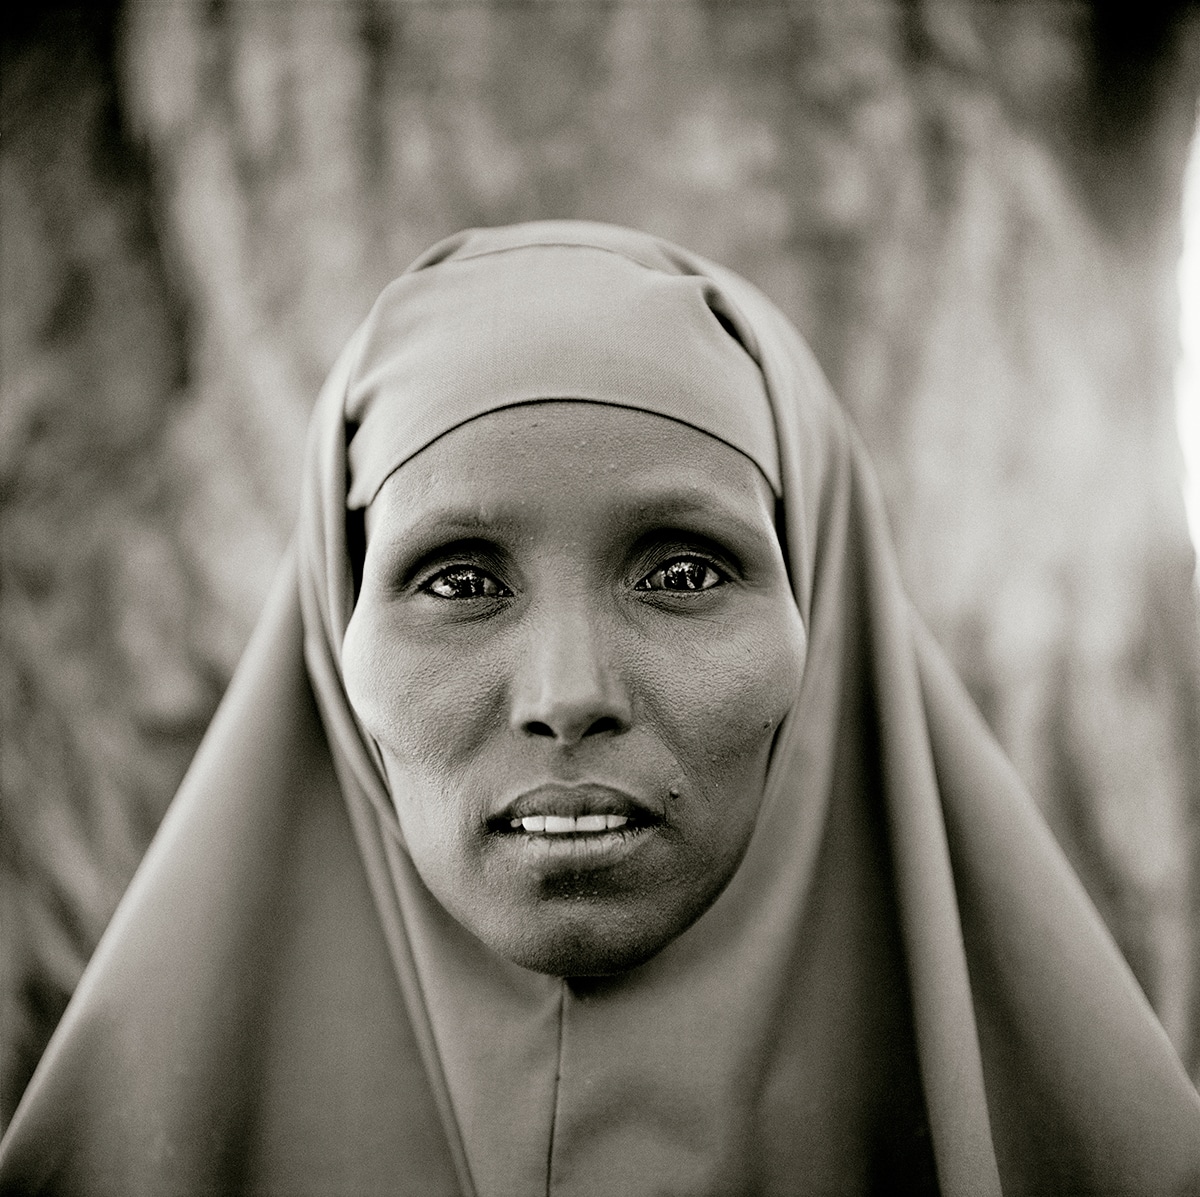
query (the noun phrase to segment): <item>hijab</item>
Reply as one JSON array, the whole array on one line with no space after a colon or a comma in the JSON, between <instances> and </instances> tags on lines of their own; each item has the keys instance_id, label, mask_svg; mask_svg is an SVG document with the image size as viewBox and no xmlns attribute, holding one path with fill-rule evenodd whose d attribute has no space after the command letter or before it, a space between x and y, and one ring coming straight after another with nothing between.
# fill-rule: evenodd
<instances>
[{"instance_id":1,"label":"hijab","mask_svg":"<svg viewBox=\"0 0 1200 1197\"><path fill-rule=\"evenodd\" d=\"M0 1153L4 1193L550 1194L1189 1193L1200 1190L1200 1102L1147 1003L1015 774L903 592L872 467L797 332L760 293L729 271L647 235L600 225L551 222L463 233L435 246L389 287L337 363L314 412L298 536L237 674L173 806L93 959L16 1114ZM799 696L775 740L757 827L735 877L702 917L646 963L613 977L571 981L532 973L493 954L452 918L424 887L407 853L376 749L359 725L341 682L340 651L361 562L362 510L392 471L448 430L502 406L561 399L635 407L698 427L754 460L778 495L778 531L809 644Z\"/></svg>"}]
</instances>

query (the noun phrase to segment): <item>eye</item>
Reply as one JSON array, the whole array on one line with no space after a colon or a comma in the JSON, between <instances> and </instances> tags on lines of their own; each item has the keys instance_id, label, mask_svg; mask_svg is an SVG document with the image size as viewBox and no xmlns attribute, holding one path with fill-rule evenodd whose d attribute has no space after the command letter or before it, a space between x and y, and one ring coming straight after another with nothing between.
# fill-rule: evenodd
<instances>
[{"instance_id":1,"label":"eye","mask_svg":"<svg viewBox=\"0 0 1200 1197\"><path fill-rule=\"evenodd\" d=\"M678 592L694 592L705 591L724 583L727 579L712 563L700 557L689 556L676 558L663 564L637 583L636 589Z\"/></svg>"},{"instance_id":2,"label":"eye","mask_svg":"<svg viewBox=\"0 0 1200 1197\"><path fill-rule=\"evenodd\" d=\"M439 571L421 585L420 589L439 598L457 600L485 597L494 598L511 596L511 592L491 574L477 567L465 565L457 565Z\"/></svg>"}]
</instances>

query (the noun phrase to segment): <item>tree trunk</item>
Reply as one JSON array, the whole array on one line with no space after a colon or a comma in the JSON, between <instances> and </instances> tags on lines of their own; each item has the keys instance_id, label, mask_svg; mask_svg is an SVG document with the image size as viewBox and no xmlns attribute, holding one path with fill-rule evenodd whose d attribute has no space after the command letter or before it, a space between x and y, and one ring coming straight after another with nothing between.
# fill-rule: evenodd
<instances>
[{"instance_id":1,"label":"tree trunk","mask_svg":"<svg viewBox=\"0 0 1200 1197\"><path fill-rule=\"evenodd\" d=\"M1189 1066L1200 1063L1200 627L1178 477L1172 401L1181 177L1200 87L1200 19L1161 3L1119 23L1112 8L859 0L842 4L275 4L133 1L119 15L95 8L34 21L6 36L0 160L4 233L0 557L5 949L2 1114L7 1114L173 789L246 637L293 519L305 418L325 370L382 285L428 243L461 227L560 215L609 220L658 232L744 272L796 319L861 429L880 469L908 587L1040 803Z\"/></svg>"}]
</instances>

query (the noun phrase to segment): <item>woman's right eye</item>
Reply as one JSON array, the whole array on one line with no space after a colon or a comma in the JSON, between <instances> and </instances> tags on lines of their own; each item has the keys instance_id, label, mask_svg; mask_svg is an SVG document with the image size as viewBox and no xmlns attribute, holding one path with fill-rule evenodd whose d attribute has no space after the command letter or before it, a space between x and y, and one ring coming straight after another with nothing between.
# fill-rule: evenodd
<instances>
[{"instance_id":1,"label":"woman's right eye","mask_svg":"<svg viewBox=\"0 0 1200 1197\"><path fill-rule=\"evenodd\" d=\"M420 589L437 597L445 599L467 599L483 597L494 598L509 597L512 593L490 573L475 566L458 565L441 570L421 585Z\"/></svg>"}]
</instances>

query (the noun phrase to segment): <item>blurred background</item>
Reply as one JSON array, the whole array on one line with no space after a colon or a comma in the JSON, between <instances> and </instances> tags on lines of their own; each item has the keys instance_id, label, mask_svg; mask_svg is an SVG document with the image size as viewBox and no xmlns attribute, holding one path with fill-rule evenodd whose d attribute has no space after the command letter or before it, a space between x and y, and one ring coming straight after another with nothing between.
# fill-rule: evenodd
<instances>
[{"instance_id":1,"label":"blurred background","mask_svg":"<svg viewBox=\"0 0 1200 1197\"><path fill-rule=\"evenodd\" d=\"M381 287L427 244L462 227L562 215L628 223L679 241L746 274L803 329L870 446L884 484L906 584L1050 821L1194 1076L1200 1064L1200 627L1175 421L1183 180L1200 94L1200 9L1172 1L1006 4L959 0L799 0L790 4L686 0L102 0L85 6L9 5L0 64L0 1118L6 1119L164 810L234 667L292 527L306 416L326 369Z\"/></svg>"}]
</instances>

